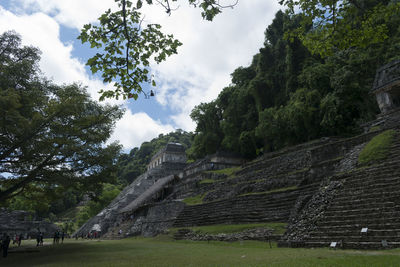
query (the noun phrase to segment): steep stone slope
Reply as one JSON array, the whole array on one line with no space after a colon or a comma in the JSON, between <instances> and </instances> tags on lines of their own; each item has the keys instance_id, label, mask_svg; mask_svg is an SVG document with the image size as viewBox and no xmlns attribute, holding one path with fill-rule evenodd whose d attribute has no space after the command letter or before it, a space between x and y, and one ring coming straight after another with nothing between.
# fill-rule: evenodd
<instances>
[{"instance_id":1,"label":"steep stone slope","mask_svg":"<svg viewBox=\"0 0 400 267\"><path fill-rule=\"evenodd\" d=\"M317 191L321 183L327 178L340 171L349 163L349 156L354 147L366 142L377 133L369 133L357 137L348 139L326 138L286 149L278 152L268 154L252 162L246 164L229 176L206 173L191 177L177 185L173 197L202 197L202 203L195 205L186 205L175 221L174 226L179 227L202 225L266 222L288 222L299 213Z\"/></svg>"},{"instance_id":2,"label":"steep stone slope","mask_svg":"<svg viewBox=\"0 0 400 267\"><path fill-rule=\"evenodd\" d=\"M286 235L282 245L315 247L322 246L329 246L331 242L337 242L338 246L345 248L379 248L400 246L400 223L399 219L400 211L400 135L398 129L395 141L386 160L367 167L356 168L348 172L338 174L332 177L320 188L320 192L314 195L308 206L296 218ZM362 228L369 228L365 233L361 232Z\"/></svg>"},{"instance_id":3,"label":"steep stone slope","mask_svg":"<svg viewBox=\"0 0 400 267\"><path fill-rule=\"evenodd\" d=\"M95 229L103 234L107 233L110 227L118 227L121 222L125 219L120 213L121 210L129 205L144 193L157 181L161 178L177 172L177 170L173 168L164 169L160 168L153 168L140 176L128 186L105 208L98 214L92 218L77 230L74 234L80 236L81 234L85 235Z\"/></svg>"}]
</instances>

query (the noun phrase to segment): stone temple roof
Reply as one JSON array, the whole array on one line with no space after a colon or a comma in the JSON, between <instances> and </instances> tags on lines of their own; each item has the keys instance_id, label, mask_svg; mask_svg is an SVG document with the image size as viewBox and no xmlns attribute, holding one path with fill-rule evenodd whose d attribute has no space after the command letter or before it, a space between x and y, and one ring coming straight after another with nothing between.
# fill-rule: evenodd
<instances>
[{"instance_id":1,"label":"stone temple roof","mask_svg":"<svg viewBox=\"0 0 400 267\"><path fill-rule=\"evenodd\" d=\"M185 149L183 145L179 143L167 143L167 145L163 148L158 151L152 158L151 161L152 161L156 158L161 154L165 152L180 153L185 153Z\"/></svg>"},{"instance_id":2,"label":"stone temple roof","mask_svg":"<svg viewBox=\"0 0 400 267\"><path fill-rule=\"evenodd\" d=\"M377 70L375 78L371 92L376 92L382 90L389 90L393 87L396 86L400 86L400 60L395 60L383 66Z\"/></svg>"}]
</instances>

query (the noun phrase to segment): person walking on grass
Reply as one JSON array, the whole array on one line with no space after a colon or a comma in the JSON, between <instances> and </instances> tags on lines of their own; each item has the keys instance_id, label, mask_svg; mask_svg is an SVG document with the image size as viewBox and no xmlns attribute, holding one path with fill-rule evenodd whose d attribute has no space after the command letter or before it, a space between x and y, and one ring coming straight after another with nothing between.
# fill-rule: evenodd
<instances>
[{"instance_id":1,"label":"person walking on grass","mask_svg":"<svg viewBox=\"0 0 400 267\"><path fill-rule=\"evenodd\" d=\"M18 238L18 248L20 246L23 238L23 234L20 234Z\"/></svg>"},{"instance_id":2,"label":"person walking on grass","mask_svg":"<svg viewBox=\"0 0 400 267\"><path fill-rule=\"evenodd\" d=\"M40 232L40 245L43 246L43 234L44 233Z\"/></svg>"},{"instance_id":3,"label":"person walking on grass","mask_svg":"<svg viewBox=\"0 0 400 267\"><path fill-rule=\"evenodd\" d=\"M2 245L3 256L4 258L7 257L8 253L8 250L10 242L11 241L9 236L5 233L4 234L2 240L1 246Z\"/></svg>"},{"instance_id":4,"label":"person walking on grass","mask_svg":"<svg viewBox=\"0 0 400 267\"><path fill-rule=\"evenodd\" d=\"M38 232L36 236L37 246L36 244L37 248L40 244L40 232Z\"/></svg>"}]
</instances>

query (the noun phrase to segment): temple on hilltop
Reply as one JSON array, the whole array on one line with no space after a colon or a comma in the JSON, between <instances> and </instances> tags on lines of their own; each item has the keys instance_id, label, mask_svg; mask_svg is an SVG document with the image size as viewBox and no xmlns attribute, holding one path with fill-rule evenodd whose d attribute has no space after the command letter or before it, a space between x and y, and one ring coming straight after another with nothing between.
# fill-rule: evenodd
<instances>
[{"instance_id":1,"label":"temple on hilltop","mask_svg":"<svg viewBox=\"0 0 400 267\"><path fill-rule=\"evenodd\" d=\"M186 164L187 159L184 146L182 144L178 143L168 143L165 147L159 150L152 158L150 162L147 167L147 171L154 168L159 167L162 165L169 165L173 164L174 165L178 164L179 165Z\"/></svg>"},{"instance_id":2,"label":"temple on hilltop","mask_svg":"<svg viewBox=\"0 0 400 267\"><path fill-rule=\"evenodd\" d=\"M395 60L383 66L377 70L373 86L372 91L376 96L377 101L382 114L392 110L400 107L400 60Z\"/></svg>"}]
</instances>

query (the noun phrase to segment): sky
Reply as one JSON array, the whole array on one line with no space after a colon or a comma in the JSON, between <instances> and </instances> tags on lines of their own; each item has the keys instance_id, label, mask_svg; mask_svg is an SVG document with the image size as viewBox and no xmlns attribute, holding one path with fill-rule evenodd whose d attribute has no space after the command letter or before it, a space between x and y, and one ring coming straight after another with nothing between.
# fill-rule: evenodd
<instances>
[{"instance_id":1,"label":"sky","mask_svg":"<svg viewBox=\"0 0 400 267\"><path fill-rule=\"evenodd\" d=\"M214 100L223 89L230 84L230 75L237 67L250 65L253 57L263 45L265 29L272 21L276 12L281 8L276 0L240 0L235 7L226 9L211 22L202 19L200 9L191 7L187 4L188 0L179 0L176 5L177 9L169 16L162 7L156 4L142 8L142 12L145 16L145 22L161 24L163 33L171 34L184 44L178 48L178 54L170 57L164 62L150 65L157 83L157 87L145 87L145 91L154 90L155 96L147 99L141 94L138 100L107 100L107 102L120 105L126 109L124 116L117 123L113 134L109 142L118 140L124 147L126 152L135 147L139 147L143 141L149 141L162 133L166 134L177 129L194 132L196 124L190 118L190 111L198 104ZM68 84L76 82L86 86L93 99L99 100L98 91L102 89L112 89L112 84L103 84L100 75L92 75L85 63L96 51L76 39L83 25L89 23L95 24L97 19L106 9L117 9L114 0L0 0L0 34L13 29L21 35L23 45L33 45L42 51L40 67L44 75L58 84ZM234 0L221 0L226 4Z\"/></svg>"}]
</instances>

